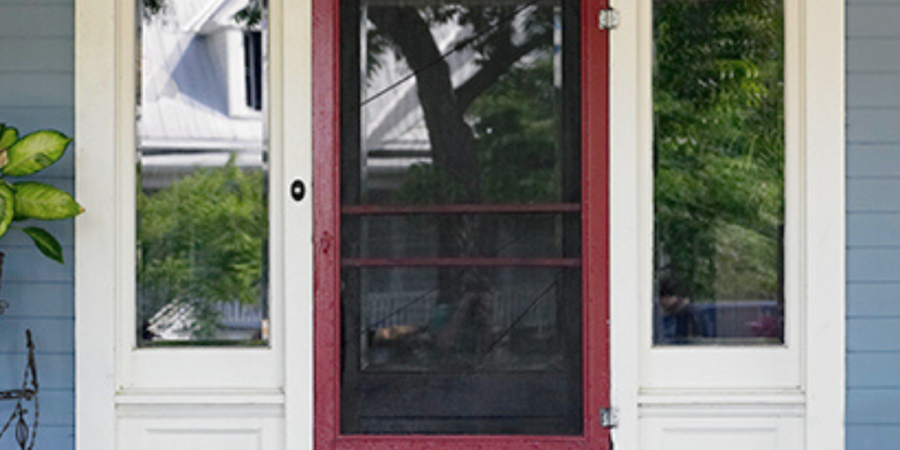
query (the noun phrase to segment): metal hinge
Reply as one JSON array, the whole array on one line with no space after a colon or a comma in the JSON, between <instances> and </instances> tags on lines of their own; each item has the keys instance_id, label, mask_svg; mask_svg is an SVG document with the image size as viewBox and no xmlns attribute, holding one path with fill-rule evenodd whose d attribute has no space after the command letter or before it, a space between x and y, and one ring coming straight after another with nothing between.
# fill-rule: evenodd
<instances>
[{"instance_id":1,"label":"metal hinge","mask_svg":"<svg viewBox=\"0 0 900 450\"><path fill-rule=\"evenodd\" d=\"M617 408L609 407L600 409L600 417L601 427L610 429L618 426L618 412Z\"/></svg>"},{"instance_id":2,"label":"metal hinge","mask_svg":"<svg viewBox=\"0 0 900 450\"><path fill-rule=\"evenodd\" d=\"M619 12L612 8L607 8L609 9L600 10L598 16L598 28L605 31L610 30L617 28L620 22L620 16Z\"/></svg>"}]
</instances>

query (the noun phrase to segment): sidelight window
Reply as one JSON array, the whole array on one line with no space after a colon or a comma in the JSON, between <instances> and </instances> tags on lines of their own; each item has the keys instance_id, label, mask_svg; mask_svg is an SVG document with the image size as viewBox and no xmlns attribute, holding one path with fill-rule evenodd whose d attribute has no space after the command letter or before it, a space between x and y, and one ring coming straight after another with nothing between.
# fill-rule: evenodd
<instances>
[{"instance_id":1,"label":"sidelight window","mask_svg":"<svg viewBox=\"0 0 900 450\"><path fill-rule=\"evenodd\" d=\"M784 6L782 1L664 1L654 1L653 142L655 240L653 338L655 345L740 344L748 346L784 343L785 304L784 285L785 175Z\"/></svg>"}]
</instances>

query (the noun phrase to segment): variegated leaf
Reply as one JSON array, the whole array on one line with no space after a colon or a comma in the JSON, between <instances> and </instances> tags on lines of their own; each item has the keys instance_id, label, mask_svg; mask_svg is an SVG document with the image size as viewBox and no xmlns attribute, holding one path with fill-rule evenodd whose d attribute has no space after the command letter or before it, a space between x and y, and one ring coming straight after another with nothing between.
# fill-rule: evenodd
<instances>
[{"instance_id":1,"label":"variegated leaf","mask_svg":"<svg viewBox=\"0 0 900 450\"><path fill-rule=\"evenodd\" d=\"M36 219L53 220L73 218L85 210L73 199L71 195L55 187L40 182L22 182L14 184L15 194L15 219Z\"/></svg>"},{"instance_id":2,"label":"variegated leaf","mask_svg":"<svg viewBox=\"0 0 900 450\"><path fill-rule=\"evenodd\" d=\"M18 138L18 130L12 127L8 127L4 125L0 125L0 150L6 150L15 143Z\"/></svg>"},{"instance_id":3,"label":"variegated leaf","mask_svg":"<svg viewBox=\"0 0 900 450\"><path fill-rule=\"evenodd\" d=\"M3 236L7 230L14 217L14 204L15 202L14 197L15 195L12 188L6 183L2 182L0 185L0 236Z\"/></svg>"},{"instance_id":4,"label":"variegated leaf","mask_svg":"<svg viewBox=\"0 0 900 450\"><path fill-rule=\"evenodd\" d=\"M27 135L12 144L8 152L8 163L3 169L3 174L7 176L23 176L32 174L52 164L61 157L72 140L59 132L50 130L42 130Z\"/></svg>"}]
</instances>

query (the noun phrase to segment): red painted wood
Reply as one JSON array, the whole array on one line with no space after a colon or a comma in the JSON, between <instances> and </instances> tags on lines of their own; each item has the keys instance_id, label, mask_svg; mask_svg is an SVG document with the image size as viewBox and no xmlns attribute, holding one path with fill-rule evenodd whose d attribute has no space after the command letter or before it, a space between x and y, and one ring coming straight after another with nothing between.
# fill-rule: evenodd
<instances>
[{"instance_id":1,"label":"red painted wood","mask_svg":"<svg viewBox=\"0 0 900 450\"><path fill-rule=\"evenodd\" d=\"M413 435L409 436L341 436L335 443L334 450L420 450L424 449L433 450L575 450L601 448L605 447L594 447L582 437L522 436L518 437L508 436L436 436Z\"/></svg>"},{"instance_id":2,"label":"red painted wood","mask_svg":"<svg viewBox=\"0 0 900 450\"><path fill-rule=\"evenodd\" d=\"M596 22L599 10L607 6L609 0L582 0L583 100L583 252L585 309L583 318L584 346L584 435L575 437L531 436L358 436L340 436L340 394L339 239L340 222L339 163L339 15L338 0L316 0L313 4L313 75L314 215L315 273L315 450L448 450L452 449L467 450L560 450L579 449L608 450L609 431L600 426L599 410L609 404L609 337L608 318L609 262L608 153L609 131L608 96L608 32L598 31Z\"/></svg>"},{"instance_id":3,"label":"red painted wood","mask_svg":"<svg viewBox=\"0 0 900 450\"><path fill-rule=\"evenodd\" d=\"M387 215L438 214L523 214L566 213L577 213L581 211L581 204L575 203L549 203L545 204L469 204L447 205L343 205L341 211L342 215Z\"/></svg>"},{"instance_id":4,"label":"red painted wood","mask_svg":"<svg viewBox=\"0 0 900 450\"><path fill-rule=\"evenodd\" d=\"M314 216L314 316L315 362L314 429L316 450L335 448L335 439L339 433L340 417L339 369L340 365L339 274L339 215L339 146L340 77L338 53L339 47L339 4L337 0L318 0L313 3L313 133L314 171L313 180Z\"/></svg>"},{"instance_id":5,"label":"red painted wood","mask_svg":"<svg viewBox=\"0 0 900 450\"><path fill-rule=\"evenodd\" d=\"M482 258L461 257L457 258L343 258L341 262L342 267L357 268L396 267L558 267L571 268L581 266L582 262L579 258Z\"/></svg>"},{"instance_id":6,"label":"red painted wood","mask_svg":"<svg viewBox=\"0 0 900 450\"><path fill-rule=\"evenodd\" d=\"M609 127L609 32L598 30L597 18L600 10L608 7L608 0L585 0L582 5L582 128L583 162L582 166L583 198L583 292L585 297L583 321L584 357L583 373L584 379L585 437L591 449L609 450L609 430L600 426L600 409L610 405L609 321L609 185L608 181Z\"/></svg>"}]
</instances>

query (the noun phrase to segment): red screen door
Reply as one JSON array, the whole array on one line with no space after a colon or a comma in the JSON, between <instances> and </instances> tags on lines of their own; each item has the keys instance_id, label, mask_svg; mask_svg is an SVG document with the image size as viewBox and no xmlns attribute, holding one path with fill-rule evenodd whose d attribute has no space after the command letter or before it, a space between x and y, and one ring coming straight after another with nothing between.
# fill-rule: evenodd
<instances>
[{"instance_id":1,"label":"red screen door","mask_svg":"<svg viewBox=\"0 0 900 450\"><path fill-rule=\"evenodd\" d=\"M597 15L604 2L561 0L350 0L314 2L315 214L316 449L504 448L608 448L608 435L600 425L600 409L608 405L607 84L607 35L597 28Z\"/></svg>"}]
</instances>

